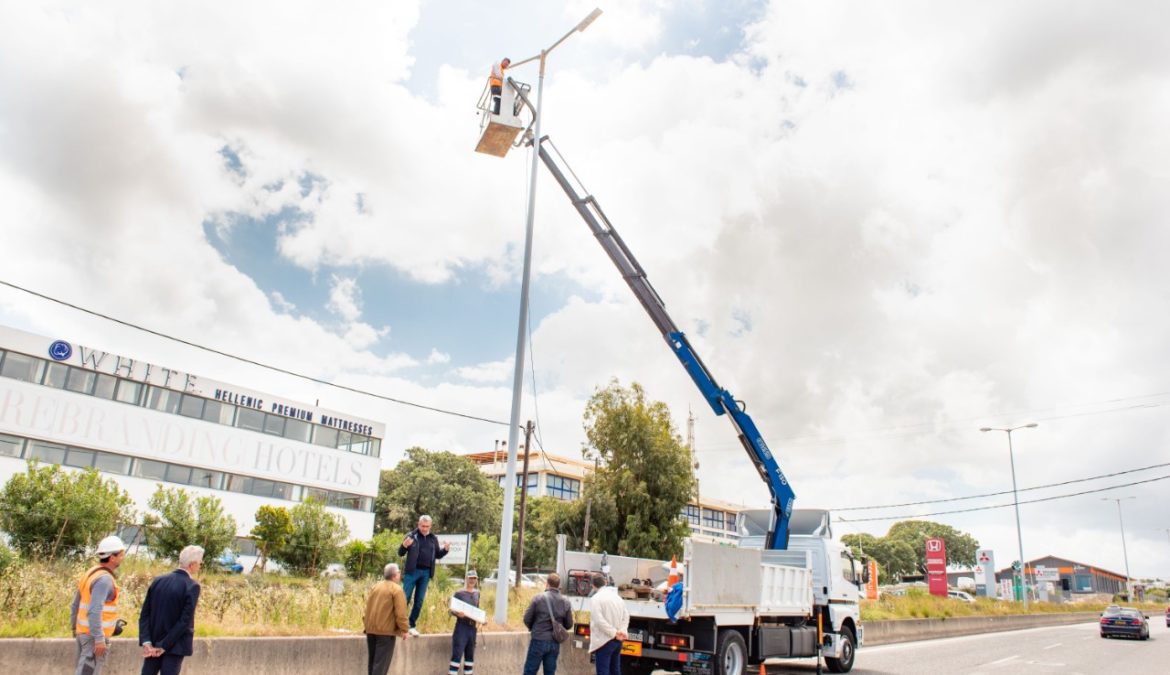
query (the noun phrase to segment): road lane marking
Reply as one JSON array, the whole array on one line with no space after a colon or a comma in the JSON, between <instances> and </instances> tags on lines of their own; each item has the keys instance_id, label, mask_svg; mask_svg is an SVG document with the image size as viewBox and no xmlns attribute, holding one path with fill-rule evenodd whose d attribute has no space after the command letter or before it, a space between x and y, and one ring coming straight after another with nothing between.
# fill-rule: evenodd
<instances>
[{"instance_id":1,"label":"road lane marking","mask_svg":"<svg viewBox=\"0 0 1170 675\"><path fill-rule=\"evenodd\" d=\"M1019 655L1013 655L996 661L991 662L987 665L999 665L1013 660L1019 658Z\"/></svg>"},{"instance_id":2,"label":"road lane marking","mask_svg":"<svg viewBox=\"0 0 1170 675\"><path fill-rule=\"evenodd\" d=\"M1049 646L1042 648L1045 650L1052 649L1058 647L1062 645L1062 643L1056 643Z\"/></svg>"}]
</instances>

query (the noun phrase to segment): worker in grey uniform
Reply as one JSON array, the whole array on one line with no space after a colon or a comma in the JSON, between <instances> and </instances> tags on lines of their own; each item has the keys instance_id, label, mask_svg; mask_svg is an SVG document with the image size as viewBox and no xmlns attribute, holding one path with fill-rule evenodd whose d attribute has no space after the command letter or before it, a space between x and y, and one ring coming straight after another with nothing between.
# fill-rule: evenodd
<instances>
[{"instance_id":1,"label":"worker in grey uniform","mask_svg":"<svg viewBox=\"0 0 1170 675\"><path fill-rule=\"evenodd\" d=\"M118 589L113 573L125 558L126 546L118 536L108 536L100 541L96 549L99 564L89 569L81 578L71 606L70 622L77 647L77 654L75 675L99 675L104 667L109 648L109 637L120 634L123 623L118 616Z\"/></svg>"}]
</instances>

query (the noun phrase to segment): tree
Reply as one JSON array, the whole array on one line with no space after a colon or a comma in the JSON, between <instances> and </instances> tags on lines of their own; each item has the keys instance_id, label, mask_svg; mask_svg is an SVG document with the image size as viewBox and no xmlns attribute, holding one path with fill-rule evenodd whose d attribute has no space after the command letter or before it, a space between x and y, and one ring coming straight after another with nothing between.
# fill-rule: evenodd
<instances>
[{"instance_id":1,"label":"tree","mask_svg":"<svg viewBox=\"0 0 1170 675\"><path fill-rule=\"evenodd\" d=\"M417 446L406 450L407 457L393 469L382 472L376 506L376 530L409 531L414 528L420 515L430 515L434 520L437 531L445 533L485 533L499 530L502 505L502 491L499 485L480 471L470 459L447 452L430 452Z\"/></svg>"},{"instance_id":2,"label":"tree","mask_svg":"<svg viewBox=\"0 0 1170 675\"><path fill-rule=\"evenodd\" d=\"M59 555L78 556L102 538L135 521L132 498L111 479L103 479L95 469L80 471L64 470L58 465L40 466L32 459L25 473L13 475L0 492L0 528L8 534L11 545L26 558L55 558Z\"/></svg>"},{"instance_id":3,"label":"tree","mask_svg":"<svg viewBox=\"0 0 1170 675\"><path fill-rule=\"evenodd\" d=\"M267 505L262 505L255 514L256 525L251 529L250 536L256 541L260 554L256 569L263 573L267 561L272 552L285 544L292 533L292 524L291 517L287 508Z\"/></svg>"},{"instance_id":4,"label":"tree","mask_svg":"<svg viewBox=\"0 0 1170 675\"><path fill-rule=\"evenodd\" d=\"M945 542L948 565L974 566L979 542L969 534L961 532L950 526L929 521L909 520L899 522L892 525L885 538L893 542L902 542L913 551L915 558L915 568L919 574L926 574L925 539L935 537L942 538Z\"/></svg>"},{"instance_id":5,"label":"tree","mask_svg":"<svg viewBox=\"0 0 1170 675\"><path fill-rule=\"evenodd\" d=\"M193 499L190 493L181 488L166 488L160 485L149 500L147 505L158 514L147 514L144 518L147 545L158 555L177 562L180 550L189 545L197 545L203 547L206 560L216 560L231 544L237 532L237 523L231 515L225 513L221 501L215 496L198 496Z\"/></svg>"},{"instance_id":6,"label":"tree","mask_svg":"<svg viewBox=\"0 0 1170 675\"><path fill-rule=\"evenodd\" d=\"M324 503L317 499L311 498L293 507L290 511L292 531L284 545L272 551L271 558L282 564L292 572L308 576L316 576L324 566L339 559L341 546L350 533L343 518L326 510Z\"/></svg>"},{"instance_id":7,"label":"tree","mask_svg":"<svg viewBox=\"0 0 1170 675\"><path fill-rule=\"evenodd\" d=\"M596 391L586 406L584 422L588 442L582 451L586 457L600 459L600 467L586 484L583 497L592 499L591 549L604 550L629 556L666 558L681 551L681 542L690 530L679 514L693 495L693 479L689 464L689 454L675 430L665 403L647 400L643 388L637 382L625 389L614 379L607 388Z\"/></svg>"},{"instance_id":8,"label":"tree","mask_svg":"<svg viewBox=\"0 0 1170 675\"><path fill-rule=\"evenodd\" d=\"M481 534L473 537L469 554L471 569L477 569L479 574L485 577L498 568L499 560L499 536L495 534Z\"/></svg>"},{"instance_id":9,"label":"tree","mask_svg":"<svg viewBox=\"0 0 1170 675\"><path fill-rule=\"evenodd\" d=\"M878 565L880 583L897 583L903 576L917 574L916 561L914 549L905 541L890 539L886 537L879 537L866 533L848 534L842 537L842 542L850 547L855 557L866 557L874 559Z\"/></svg>"},{"instance_id":10,"label":"tree","mask_svg":"<svg viewBox=\"0 0 1170 675\"><path fill-rule=\"evenodd\" d=\"M524 550L524 567L554 568L556 564L557 534L569 534L569 549L579 549L584 518L584 500L566 501L547 496L543 497L531 497L527 499ZM512 551L516 551L515 540Z\"/></svg>"},{"instance_id":11,"label":"tree","mask_svg":"<svg viewBox=\"0 0 1170 675\"><path fill-rule=\"evenodd\" d=\"M381 574L385 564L398 560L397 549L405 535L400 532L381 531L368 541L354 540L345 545L343 553L344 564L350 577L359 578Z\"/></svg>"}]
</instances>

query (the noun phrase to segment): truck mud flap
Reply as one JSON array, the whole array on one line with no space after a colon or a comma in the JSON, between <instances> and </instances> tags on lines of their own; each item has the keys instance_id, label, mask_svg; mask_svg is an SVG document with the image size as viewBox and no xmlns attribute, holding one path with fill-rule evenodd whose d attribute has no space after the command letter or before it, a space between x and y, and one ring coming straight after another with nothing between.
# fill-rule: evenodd
<instances>
[{"instance_id":1,"label":"truck mud flap","mask_svg":"<svg viewBox=\"0 0 1170 675\"><path fill-rule=\"evenodd\" d=\"M633 656L627 653L623 653L622 662L622 673L650 674L657 669L666 673L679 673L683 675L715 675L714 655L698 652L689 652L652 649L641 649L641 656Z\"/></svg>"}]
</instances>

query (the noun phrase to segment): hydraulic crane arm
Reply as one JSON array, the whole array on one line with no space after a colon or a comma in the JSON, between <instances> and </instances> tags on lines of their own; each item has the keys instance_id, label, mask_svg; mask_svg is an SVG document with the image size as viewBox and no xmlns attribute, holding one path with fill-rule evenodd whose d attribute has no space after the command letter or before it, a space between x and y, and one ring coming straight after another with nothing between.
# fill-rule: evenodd
<instances>
[{"instance_id":1,"label":"hydraulic crane arm","mask_svg":"<svg viewBox=\"0 0 1170 675\"><path fill-rule=\"evenodd\" d=\"M614 264L715 413L728 416L741 442L770 491L774 513L773 526L767 538L768 549L787 549L789 526L795 495L769 448L744 406L727 391L718 385L708 369L666 311L663 302L648 280L644 271L608 219L594 197L570 181L567 174L572 173L558 151L555 159L548 149L554 147L545 136L539 145L539 156L568 197Z\"/></svg>"}]
</instances>

